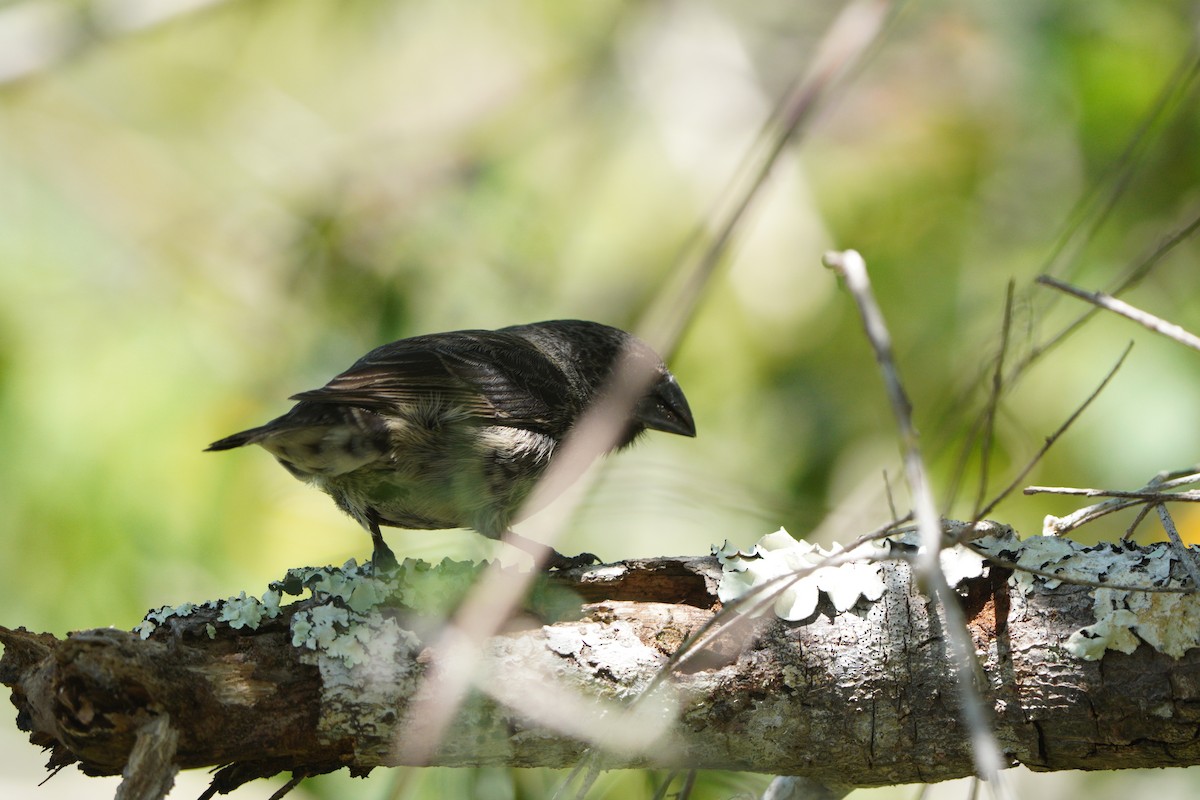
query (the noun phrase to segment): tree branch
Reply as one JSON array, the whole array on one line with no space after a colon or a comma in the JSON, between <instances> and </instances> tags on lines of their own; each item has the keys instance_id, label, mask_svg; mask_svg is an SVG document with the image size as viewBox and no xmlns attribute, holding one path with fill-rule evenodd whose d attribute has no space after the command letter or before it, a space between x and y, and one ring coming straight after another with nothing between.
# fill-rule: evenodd
<instances>
[{"instance_id":1,"label":"tree branch","mask_svg":"<svg viewBox=\"0 0 1200 800\"><path fill-rule=\"evenodd\" d=\"M744 617L645 699L627 709L684 640L718 612L716 558L638 560L572 572L540 587L543 618L521 615L488 642L475 689L428 764L568 767L590 748L603 750L602 766L729 769L802 776L833 785L860 786L945 780L974 773L969 737L959 718L954 672L944 632L902 558L879 564L884 596L839 613L824 594L815 613L800 622ZM156 720L169 720L177 767L218 767L211 792L227 792L249 780L288 771L298 777L347 768L354 774L404 763L405 739L422 736L422 721L407 714L453 670L427 642L437 641L438 619L407 604L406 587L371 576L368 568L293 570L261 600L239 598L149 615L148 636L108 628L79 632L65 638L1 628L0 680L12 688L19 724L35 745L51 748L50 769L74 762L88 775L120 774ZM983 667L981 692L994 712L996 737L1009 760L1039 770L1180 766L1200 762L1200 650L1153 639L1160 602L1195 603L1195 595L1148 595L1157 607L1143 616L1136 603L1112 599L1133 643L1101 625L1102 590L1065 585L991 566L954 587ZM1180 579L1183 571L1162 546L1083 548L1061 538L1029 544L986 538L972 544L1013 564L1030 562L1047 574L1123 575L1126 584L1157 563L1174 576L1146 574L1147 587ZM279 593L306 590L314 595L279 608Z\"/></svg>"}]
</instances>

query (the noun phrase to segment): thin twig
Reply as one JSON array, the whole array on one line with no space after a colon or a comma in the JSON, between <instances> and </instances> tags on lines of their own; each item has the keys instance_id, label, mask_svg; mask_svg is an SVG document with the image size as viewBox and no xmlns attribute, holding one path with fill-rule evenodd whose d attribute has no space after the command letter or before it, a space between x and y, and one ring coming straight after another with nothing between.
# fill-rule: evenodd
<instances>
[{"instance_id":1,"label":"thin twig","mask_svg":"<svg viewBox=\"0 0 1200 800\"><path fill-rule=\"evenodd\" d=\"M1160 263L1174 249L1200 232L1200 214L1197 214L1188 224L1168 236L1152 250L1150 254L1129 270L1125 277L1109 290L1110 294L1115 295L1133 288L1150 273L1153 267ZM1033 348L1014 368L1010 374L1008 381L1011 386L1016 377L1053 350L1100 311L1096 306L1083 312L1073 321L1066 325L1045 341Z\"/></svg>"},{"instance_id":2,"label":"thin twig","mask_svg":"<svg viewBox=\"0 0 1200 800\"><path fill-rule=\"evenodd\" d=\"M986 506L977 513L977 520L986 517L996 506L1010 495L1040 461L1054 444L1070 427L1083 412L1099 395L1112 379L1120 368L1134 345L1130 342L1109 372L1097 387L1054 433L1048 436L1040 449L1006 487Z\"/></svg>"},{"instance_id":3,"label":"thin twig","mask_svg":"<svg viewBox=\"0 0 1200 800\"><path fill-rule=\"evenodd\" d=\"M1131 492L1126 491L1065 487L1030 486L1023 490L1025 494L1054 494L1090 497L1106 497L1111 498L1100 503L1077 510L1063 517L1046 517L1042 531L1046 535L1059 535L1111 513L1145 503L1173 501L1197 502L1190 492L1170 492L1164 491L1200 481L1200 473L1194 468L1158 475L1142 488ZM1123 538L1127 538L1146 513L1145 508Z\"/></svg>"},{"instance_id":4,"label":"thin twig","mask_svg":"<svg viewBox=\"0 0 1200 800\"><path fill-rule=\"evenodd\" d=\"M562 782L552 796L552 800L562 800L567 797L570 785L577 778L582 775L580 784L573 794L574 800L583 800L599 778L600 770L600 763L595 759L585 758L580 761L571 771L567 779Z\"/></svg>"},{"instance_id":5,"label":"thin twig","mask_svg":"<svg viewBox=\"0 0 1200 800\"><path fill-rule=\"evenodd\" d=\"M585 770L591 769L592 761L588 759L582 759L575 764L569 771L566 777L557 786L550 800L562 800L567 797L571 786Z\"/></svg>"},{"instance_id":6,"label":"thin twig","mask_svg":"<svg viewBox=\"0 0 1200 800\"><path fill-rule=\"evenodd\" d=\"M978 489L974 506L973 519L983 518L982 509L989 480L991 449L994 439L996 413L1003 390L1003 372L1006 354L1009 346L1015 287L1015 281L1010 279L1007 285L1000 344L993 373L991 389L985 409L983 423L983 437L980 448L980 475Z\"/></svg>"},{"instance_id":7,"label":"thin twig","mask_svg":"<svg viewBox=\"0 0 1200 800\"><path fill-rule=\"evenodd\" d=\"M1184 102L1200 72L1200 50L1193 36L1175 69L1160 91L1151 107L1129 139L1119 156L1078 201L1068 216L1069 222L1044 263L1042 272L1053 273L1060 264L1064 268L1059 272L1068 272L1086 243L1092 239L1131 182L1143 154L1148 151L1152 134L1157 123L1174 107L1190 113L1191 103ZM1108 183L1108 191L1102 194L1101 187Z\"/></svg>"},{"instance_id":8,"label":"thin twig","mask_svg":"<svg viewBox=\"0 0 1200 800\"><path fill-rule=\"evenodd\" d=\"M890 480L886 468L883 471L883 478L887 504L890 513L893 521L899 517Z\"/></svg>"},{"instance_id":9,"label":"thin twig","mask_svg":"<svg viewBox=\"0 0 1200 800\"><path fill-rule=\"evenodd\" d=\"M881 311L874 298L863 258L857 251L850 250L838 253L827 253L823 259L826 266L834 270L844 281L858 307L868 340L874 350L884 381L886 393L898 426L906 475L914 505L914 511L926 550L926 572L938 569L938 553L941 543L940 528L920 457L917 432L912 422L911 404L900 380L893 355L889 333Z\"/></svg>"},{"instance_id":10,"label":"thin twig","mask_svg":"<svg viewBox=\"0 0 1200 800\"><path fill-rule=\"evenodd\" d=\"M1143 488L1152 488L1159 489L1168 487L1193 483L1200 479L1200 474L1194 466L1183 469L1160 472ZM1136 530L1151 510L1151 506L1147 505L1141 508L1122 536L1122 541L1128 541L1132 539Z\"/></svg>"},{"instance_id":11,"label":"thin twig","mask_svg":"<svg viewBox=\"0 0 1200 800\"><path fill-rule=\"evenodd\" d=\"M1111 167L1079 199L1069 214L1067 223L1040 269L1043 273L1068 272L1086 243L1101 225L1127 186L1141 153L1145 150L1156 123L1174 109L1189 110L1193 104L1187 101L1200 74L1200 50L1194 37L1171 76ZM1114 296L1140 283L1171 251L1200 231L1200 214L1196 214L1186 225L1167 236L1108 290ZM1079 329L1099 311L1091 308L1040 343L1034 345L1012 365L1005 380L1005 389L1017 384L1019 377ZM973 443L983 430L979 417L964 442L960 465L965 468ZM953 484L947 494L947 504L957 495L957 485ZM952 400L952 407L960 407L967 401L964 395ZM1106 194L1101 194L1101 188L1107 184L1111 187Z\"/></svg>"},{"instance_id":12,"label":"thin twig","mask_svg":"<svg viewBox=\"0 0 1200 800\"><path fill-rule=\"evenodd\" d=\"M648 342L668 361L707 285L729 247L734 233L784 153L802 134L828 99L863 64L888 20L903 3L896 0L857 0L844 7L819 42L810 66L777 106L734 175L731 187L722 194L722 200L689 241L704 247L694 259L682 259L683 266L674 273L671 286L659 294L637 329L637 333ZM716 231L709 239L704 231Z\"/></svg>"},{"instance_id":13,"label":"thin twig","mask_svg":"<svg viewBox=\"0 0 1200 800\"><path fill-rule=\"evenodd\" d=\"M1200 590L1200 572L1195 561L1195 554L1189 550L1183 542L1165 503L1157 503L1155 507L1161 522L1168 535L1170 541L1184 567L1192 581L1193 591Z\"/></svg>"},{"instance_id":14,"label":"thin twig","mask_svg":"<svg viewBox=\"0 0 1200 800\"><path fill-rule=\"evenodd\" d=\"M1121 541L1126 542L1131 541L1137 529L1144 520L1149 514L1151 510L1151 506L1145 505L1140 508L1132 521L1126 529L1121 538Z\"/></svg>"},{"instance_id":15,"label":"thin twig","mask_svg":"<svg viewBox=\"0 0 1200 800\"><path fill-rule=\"evenodd\" d=\"M697 770L687 770L685 774L679 790L676 795L678 800L690 800L691 798L697 775Z\"/></svg>"},{"instance_id":16,"label":"thin twig","mask_svg":"<svg viewBox=\"0 0 1200 800\"><path fill-rule=\"evenodd\" d=\"M650 800L664 800L671 784L678 773L678 770L670 770L662 782L655 791Z\"/></svg>"},{"instance_id":17,"label":"thin twig","mask_svg":"<svg viewBox=\"0 0 1200 800\"><path fill-rule=\"evenodd\" d=\"M302 773L296 773L283 786L270 796L269 800L281 800L300 784L307 776Z\"/></svg>"},{"instance_id":18,"label":"thin twig","mask_svg":"<svg viewBox=\"0 0 1200 800\"><path fill-rule=\"evenodd\" d=\"M1052 494L1068 496L1103 497L1129 499L1139 502L1162 502L1167 501L1200 502L1200 490L1196 490L1181 492L1168 492L1144 489L1140 490L1123 490L1065 487L1029 486L1022 491L1025 495L1045 494ZM1195 478L1188 482L1196 482Z\"/></svg>"},{"instance_id":19,"label":"thin twig","mask_svg":"<svg viewBox=\"0 0 1200 800\"><path fill-rule=\"evenodd\" d=\"M1200 232L1200 214L1196 214L1187 224L1168 235L1147 255L1130 268L1108 291L1114 295L1134 287L1150 274L1151 270L1176 248ZM1099 308L1091 307L1039 344L1034 346L1010 368L1003 381L1004 392L1017 384L1021 375L1053 350L1100 312ZM974 443L984 429L984 419L982 413L975 421L966 437L958 461L960 467L953 472L956 476L964 470ZM947 493L947 508L957 494L958 490L957 477L954 477ZM967 401L964 393L952 401L954 406L960 406Z\"/></svg>"},{"instance_id":20,"label":"thin twig","mask_svg":"<svg viewBox=\"0 0 1200 800\"><path fill-rule=\"evenodd\" d=\"M1042 275L1037 278L1038 283L1054 288L1130 319L1150 330L1200 352L1200 338L1178 325L1171 323L1102 292L1092 292L1084 290L1046 275Z\"/></svg>"},{"instance_id":21,"label":"thin twig","mask_svg":"<svg viewBox=\"0 0 1200 800\"><path fill-rule=\"evenodd\" d=\"M854 250L839 252L826 254L823 262L843 278L857 305L867 337L875 352L901 439L903 458L922 546L914 567L918 581L931 591L944 617L948 645L957 676L960 710L972 738L972 753L978 774L987 780L994 798L1007 797L1000 770L1006 765L990 725L982 700L973 681L978 666L963 610L941 569L942 529L920 452L917 433L911 419L911 404L899 378L885 321L872 292L864 259Z\"/></svg>"}]
</instances>

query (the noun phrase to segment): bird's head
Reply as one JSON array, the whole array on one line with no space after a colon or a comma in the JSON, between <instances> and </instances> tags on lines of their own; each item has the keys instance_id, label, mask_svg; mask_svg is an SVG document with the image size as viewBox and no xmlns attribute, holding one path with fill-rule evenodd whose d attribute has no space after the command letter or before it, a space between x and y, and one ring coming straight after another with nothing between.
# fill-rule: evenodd
<instances>
[{"instance_id":1,"label":"bird's head","mask_svg":"<svg viewBox=\"0 0 1200 800\"><path fill-rule=\"evenodd\" d=\"M567 377L573 402L579 413L605 399L613 399L616 405L630 410L623 430L617 436L616 447L625 447L646 430L656 430L691 437L696 435L695 423L687 400L675 377L651 347L636 337L619 329L598 323L575 320L557 320L508 328L532 342L555 362Z\"/></svg>"}]
</instances>

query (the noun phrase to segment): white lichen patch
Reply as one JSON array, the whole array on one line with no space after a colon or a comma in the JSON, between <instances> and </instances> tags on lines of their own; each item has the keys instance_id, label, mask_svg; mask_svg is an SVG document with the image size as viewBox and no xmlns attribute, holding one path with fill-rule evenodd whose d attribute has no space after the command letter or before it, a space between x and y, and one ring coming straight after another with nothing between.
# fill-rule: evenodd
<instances>
[{"instance_id":1,"label":"white lichen patch","mask_svg":"<svg viewBox=\"0 0 1200 800\"><path fill-rule=\"evenodd\" d=\"M1132 632L1138 621L1137 616L1130 610L1116 606L1113 601L1122 602L1124 593L1117 593L1107 589L1096 590L1096 623L1078 630L1070 636L1065 644L1066 649L1074 655L1085 660L1099 660L1106 650L1114 650L1129 654L1135 651L1140 641Z\"/></svg>"},{"instance_id":2,"label":"white lichen patch","mask_svg":"<svg viewBox=\"0 0 1200 800\"><path fill-rule=\"evenodd\" d=\"M941 565L951 586L985 574L989 562L979 552L992 556L1002 565L1016 564L1009 584L1025 599L1034 591L1056 590L1067 584L1110 584L1106 587L1090 589L1095 622L1072 633L1063 643L1067 651L1080 658L1097 661L1109 649L1131 654L1142 642L1175 659L1200 644L1200 594L1180 593L1181 579L1172 579L1172 566L1179 556L1167 543L1141 547L1110 542L1087 546L1062 537L1036 536L1022 541L1003 527L971 540L971 548L953 545L941 551ZM861 602L874 602L882 596L881 561L899 556L890 547L914 552L921 544L912 533L850 551L836 547L828 550L804 541L796 541L782 529L764 537L747 553L727 545L713 550L724 568L718 596L726 605L745 597L745 610L758 615L771 607L779 617L792 621L805 620L815 612L823 593L839 614Z\"/></svg>"},{"instance_id":3,"label":"white lichen patch","mask_svg":"<svg viewBox=\"0 0 1200 800\"><path fill-rule=\"evenodd\" d=\"M1020 565L1061 577L1062 581L1017 571L1013 580L1021 592L1028 593L1036 584L1051 590L1064 582L1111 583L1114 588L1092 589L1094 623L1073 633L1064 644L1068 652L1086 660L1097 660L1109 649L1131 654L1142 642L1171 657L1178 658L1190 649L1200 645L1200 628L1193 623L1200 613L1200 595L1160 591L1184 586L1180 580L1172 578L1172 566L1178 559L1178 552L1165 542L1143 547L1111 543L1086 546L1062 537L1036 536L1021 542L1016 549L1010 546L988 551Z\"/></svg>"},{"instance_id":4,"label":"white lichen patch","mask_svg":"<svg viewBox=\"0 0 1200 800\"><path fill-rule=\"evenodd\" d=\"M1193 594L1159 594L1139 593L1127 599L1127 605L1139 618L1134 630L1141 638L1157 650L1175 658L1180 658L1189 649L1200 646L1200 627L1195 623L1200 617L1200 596Z\"/></svg>"},{"instance_id":5,"label":"white lichen patch","mask_svg":"<svg viewBox=\"0 0 1200 800\"><path fill-rule=\"evenodd\" d=\"M884 586L877 561L870 557L877 554L878 548L868 545L850 552L836 546L831 550L794 538L782 528L761 538L747 554L728 544L712 550L724 569L717 596L725 605L746 597L748 614L759 615L771 608L777 616L790 621L806 619L816 611L821 591L825 593L839 613L853 607L861 598L874 602L883 596Z\"/></svg>"},{"instance_id":6,"label":"white lichen patch","mask_svg":"<svg viewBox=\"0 0 1200 800\"><path fill-rule=\"evenodd\" d=\"M891 547L897 547L915 551L920 542L914 533L846 549L836 544L830 550L793 537L782 529L761 538L749 552L743 552L728 544L712 550L724 567L718 597L726 605L744 597L748 614L759 615L771 607L782 620L797 621L808 618L816 611L822 593L827 597L837 613L843 613L862 601L875 602L884 595L883 562L893 557ZM982 575L986 567L986 559L966 548L947 548L941 552L942 569L951 585Z\"/></svg>"},{"instance_id":7,"label":"white lichen patch","mask_svg":"<svg viewBox=\"0 0 1200 800\"><path fill-rule=\"evenodd\" d=\"M1086 660L1095 660L1104 654L1096 649L1102 640L1108 648L1131 654L1141 640L1155 649L1174 658L1181 658L1189 649L1200 646L1200 628L1194 623L1200 613L1200 597L1191 594L1135 592L1100 589L1095 592L1095 611L1097 623L1074 634L1067 642L1067 649Z\"/></svg>"}]
</instances>

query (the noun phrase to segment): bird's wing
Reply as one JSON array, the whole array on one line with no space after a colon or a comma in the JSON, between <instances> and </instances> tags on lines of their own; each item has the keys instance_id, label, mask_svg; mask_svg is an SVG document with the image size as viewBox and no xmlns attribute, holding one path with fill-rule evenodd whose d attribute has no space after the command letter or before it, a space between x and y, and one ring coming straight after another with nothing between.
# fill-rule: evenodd
<instances>
[{"instance_id":1,"label":"bird's wing","mask_svg":"<svg viewBox=\"0 0 1200 800\"><path fill-rule=\"evenodd\" d=\"M477 420L545 431L560 426L569 409L568 386L562 372L545 355L519 336L495 331L462 331L404 339L373 350L322 388L297 394L292 399L323 404L349 405L386 413L410 414L419 409L452 408Z\"/></svg>"}]
</instances>

